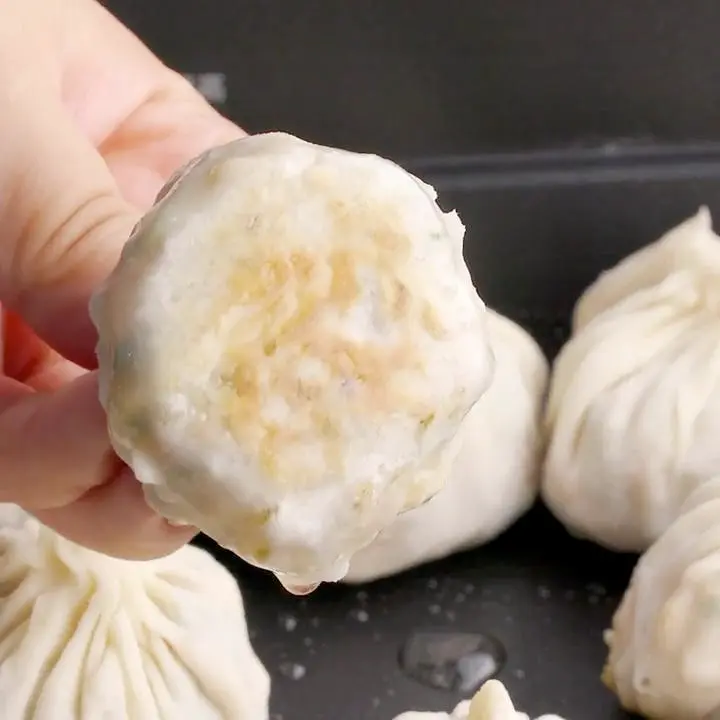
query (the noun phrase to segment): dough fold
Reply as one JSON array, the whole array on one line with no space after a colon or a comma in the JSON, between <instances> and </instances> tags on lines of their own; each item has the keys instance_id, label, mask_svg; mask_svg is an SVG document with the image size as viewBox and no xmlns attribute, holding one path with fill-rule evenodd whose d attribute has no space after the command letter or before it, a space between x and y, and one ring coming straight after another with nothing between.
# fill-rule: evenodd
<instances>
[{"instance_id":1,"label":"dough fold","mask_svg":"<svg viewBox=\"0 0 720 720\"><path fill-rule=\"evenodd\" d=\"M606 636L609 653L603 676L604 681L617 695L624 708L655 720L707 720L713 712L720 710L720 479L713 479L691 494L674 523L641 558Z\"/></svg>"},{"instance_id":2,"label":"dough fold","mask_svg":"<svg viewBox=\"0 0 720 720\"><path fill-rule=\"evenodd\" d=\"M653 543L675 518L683 502L694 489L715 475L720 464L720 240L713 231L707 209L701 209L695 216L601 275L577 303L572 336L554 363L545 420L548 444L541 495L554 514L575 534L619 551L643 551Z\"/></svg>"},{"instance_id":3,"label":"dough fold","mask_svg":"<svg viewBox=\"0 0 720 720\"><path fill-rule=\"evenodd\" d=\"M5 720L268 720L269 676L250 644L241 594L233 577L207 553L190 545L163 559L146 562L121 561L76 546L45 527L16 506L0 504L0 716Z\"/></svg>"},{"instance_id":4,"label":"dough fold","mask_svg":"<svg viewBox=\"0 0 720 720\"><path fill-rule=\"evenodd\" d=\"M410 711L402 714L394 720L531 720L527 714L515 710L514 706L509 694L503 684L496 680L488 680L471 700L460 703L451 714L440 712L441 713ZM536 720L563 720L559 716L552 714L545 714Z\"/></svg>"}]
</instances>

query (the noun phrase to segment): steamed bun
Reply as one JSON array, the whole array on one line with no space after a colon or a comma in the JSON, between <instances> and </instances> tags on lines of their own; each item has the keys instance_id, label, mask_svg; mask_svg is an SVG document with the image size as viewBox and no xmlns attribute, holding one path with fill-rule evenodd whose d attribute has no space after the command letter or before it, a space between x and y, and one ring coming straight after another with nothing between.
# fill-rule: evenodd
<instances>
[{"instance_id":1,"label":"steamed bun","mask_svg":"<svg viewBox=\"0 0 720 720\"><path fill-rule=\"evenodd\" d=\"M544 469L542 494L551 511L574 533L620 551L643 551L671 524L684 500L698 486L717 473L720 462L720 239L713 233L708 212L703 211L604 274L589 288L577 304L572 336L559 355L553 369L546 418L549 443Z\"/></svg>"},{"instance_id":2,"label":"steamed bun","mask_svg":"<svg viewBox=\"0 0 720 720\"><path fill-rule=\"evenodd\" d=\"M541 350L530 335L512 321L492 311L487 312L487 332L495 359L495 372L490 388L469 413L460 431L457 454L447 470L448 475L442 490L426 504L402 515L372 543L354 556L345 580L349 582L364 582L397 573L418 564L435 560L462 549L487 542L504 530L532 505L537 495L541 457L540 419L548 378L548 364Z\"/></svg>"},{"instance_id":3,"label":"steamed bun","mask_svg":"<svg viewBox=\"0 0 720 720\"><path fill-rule=\"evenodd\" d=\"M640 560L633 574L631 583L613 619L612 628L606 635L609 654L603 678L618 696L625 709L659 720L706 720L709 714L720 709L720 479L708 482L691 495L678 518Z\"/></svg>"},{"instance_id":4,"label":"steamed bun","mask_svg":"<svg viewBox=\"0 0 720 720\"><path fill-rule=\"evenodd\" d=\"M0 715L3 720L265 720L268 716L269 676L250 645L241 595L232 576L203 550L188 546L163 559L147 562L118 561L79 547L47 529L17 507L5 505L0 507Z\"/></svg>"},{"instance_id":5,"label":"steamed bun","mask_svg":"<svg viewBox=\"0 0 720 720\"><path fill-rule=\"evenodd\" d=\"M134 232L113 275L92 302L91 313L98 330L101 395L114 448L142 481L149 504L171 521L193 525L255 565L271 570L288 586L307 586L344 577L351 557L403 511L418 506L440 489L443 477L436 472L465 416L491 382L492 358L486 335L484 309L463 259L463 227L457 215L440 211L434 190L387 159L318 146L279 132L245 138L206 153L175 178Z\"/></svg>"},{"instance_id":6,"label":"steamed bun","mask_svg":"<svg viewBox=\"0 0 720 720\"><path fill-rule=\"evenodd\" d=\"M574 307L572 323L574 331L579 331L595 317L622 302L629 296L640 291L661 284L669 275L686 266L690 257L698 259L705 257L709 240L711 245L718 241L712 230L712 220L708 207L701 207L698 212L667 232L658 240L631 254L612 268L601 273L599 277L583 294Z\"/></svg>"},{"instance_id":7,"label":"steamed bun","mask_svg":"<svg viewBox=\"0 0 720 720\"><path fill-rule=\"evenodd\" d=\"M529 720L529 716L516 710L508 693L503 684L496 680L488 680L481 688L472 700L461 702L451 714L411 711L398 716L395 720ZM557 715L544 715L536 720L563 720Z\"/></svg>"}]
</instances>

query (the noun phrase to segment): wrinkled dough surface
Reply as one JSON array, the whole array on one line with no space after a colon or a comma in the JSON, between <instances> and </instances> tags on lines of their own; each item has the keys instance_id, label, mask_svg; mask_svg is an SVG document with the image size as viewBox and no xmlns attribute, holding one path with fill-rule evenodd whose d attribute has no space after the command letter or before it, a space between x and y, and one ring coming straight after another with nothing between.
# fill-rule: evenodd
<instances>
[{"instance_id":1,"label":"wrinkled dough surface","mask_svg":"<svg viewBox=\"0 0 720 720\"><path fill-rule=\"evenodd\" d=\"M503 684L496 680L489 680L482 687L471 701L465 701L459 704L451 714L430 712L412 711L401 714L394 720L529 720L529 716L516 710L508 693ZM563 720L558 715L543 715L536 720Z\"/></svg>"},{"instance_id":2,"label":"wrinkled dough surface","mask_svg":"<svg viewBox=\"0 0 720 720\"><path fill-rule=\"evenodd\" d=\"M573 533L621 551L643 551L656 540L676 516L681 504L696 487L715 475L720 464L720 294L720 240L706 227L707 217L703 212L659 241L619 265L617 284L614 268L603 275L578 304L583 318L554 363L545 421L548 443L543 475L542 496L551 510ZM630 270L638 275L634 284Z\"/></svg>"},{"instance_id":3,"label":"wrinkled dough surface","mask_svg":"<svg viewBox=\"0 0 720 720\"><path fill-rule=\"evenodd\" d=\"M15 506L0 506L0 693L3 720L267 720L270 679L249 641L241 596L233 577L206 552L189 546L160 561L134 562L112 559L74 545L41 525Z\"/></svg>"},{"instance_id":4,"label":"wrinkled dough surface","mask_svg":"<svg viewBox=\"0 0 720 720\"><path fill-rule=\"evenodd\" d=\"M579 331L594 318L622 302L632 294L659 285L669 276L681 268L717 267L717 254L713 249L717 239L713 231L711 214L707 207L701 207L697 213L669 230L657 240L634 252L613 267L603 272L594 283L586 289L574 308L572 326L574 331Z\"/></svg>"},{"instance_id":5,"label":"wrinkled dough surface","mask_svg":"<svg viewBox=\"0 0 720 720\"><path fill-rule=\"evenodd\" d=\"M151 505L171 520L192 524L254 564L274 571L285 583L304 584L341 579L351 556L404 510L419 505L439 489L436 467L443 463L463 418L491 382L492 360L484 325L484 306L474 288L462 255L463 227L456 214L440 211L434 190L386 159L316 146L279 132L245 138L207 153L179 175L134 232L113 275L93 300L91 312L98 329L101 393L115 450L136 471Z\"/></svg>"},{"instance_id":6,"label":"wrinkled dough surface","mask_svg":"<svg viewBox=\"0 0 720 720\"><path fill-rule=\"evenodd\" d=\"M456 455L450 464L448 477L442 490L424 505L402 515L371 544L354 556L345 580L354 583L372 580L400 572L418 564L439 559L457 551L487 542L504 530L531 506L537 496L542 446L540 434L541 413L548 380L548 363L538 345L519 325L492 311L487 312L487 332L495 360L495 371L491 386L467 416L460 431Z\"/></svg>"},{"instance_id":7,"label":"wrinkled dough surface","mask_svg":"<svg viewBox=\"0 0 720 720\"><path fill-rule=\"evenodd\" d=\"M623 706L629 710L657 720L705 720L710 714L720 708L720 578L720 481L716 479L708 482L689 497L678 518L667 531L641 558L633 574L631 582L613 619L611 630L606 633L609 654L603 677L607 685L616 692Z\"/></svg>"}]
</instances>

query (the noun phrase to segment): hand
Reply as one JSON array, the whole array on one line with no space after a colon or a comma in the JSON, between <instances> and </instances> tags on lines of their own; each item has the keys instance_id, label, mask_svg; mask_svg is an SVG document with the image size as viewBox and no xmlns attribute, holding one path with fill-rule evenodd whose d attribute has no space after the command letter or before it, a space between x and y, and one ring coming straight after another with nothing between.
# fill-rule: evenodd
<instances>
[{"instance_id":1,"label":"hand","mask_svg":"<svg viewBox=\"0 0 720 720\"><path fill-rule=\"evenodd\" d=\"M130 558L149 558L167 554L191 539L192 529L171 527L145 505L140 484L111 451L104 415L97 398L95 334L86 309L91 293L113 268L131 228L173 171L203 150L244 134L214 111L184 79L164 66L147 48L94 0L0 0L0 300L4 308L4 374L0 376L0 502L17 503L70 539L112 555Z\"/></svg>"}]
</instances>

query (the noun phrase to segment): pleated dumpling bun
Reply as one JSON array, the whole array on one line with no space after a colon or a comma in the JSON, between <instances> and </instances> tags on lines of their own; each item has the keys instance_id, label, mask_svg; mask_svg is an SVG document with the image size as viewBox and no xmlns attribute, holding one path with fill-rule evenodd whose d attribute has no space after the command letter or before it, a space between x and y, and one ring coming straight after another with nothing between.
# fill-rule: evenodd
<instances>
[{"instance_id":1,"label":"pleated dumpling bun","mask_svg":"<svg viewBox=\"0 0 720 720\"><path fill-rule=\"evenodd\" d=\"M509 694L502 683L496 680L489 680L484 684L471 701L462 701L451 714L443 713L410 711L400 715L394 720L530 720L528 715L515 709ZM536 720L563 720L558 715L543 715Z\"/></svg>"},{"instance_id":2,"label":"pleated dumpling bun","mask_svg":"<svg viewBox=\"0 0 720 720\"><path fill-rule=\"evenodd\" d=\"M629 587L613 619L612 629L605 634L609 653L603 677L606 683L617 695L624 708L658 720L709 720L720 707L720 478L708 482L690 495L678 518L653 546L643 555L635 569Z\"/></svg>"},{"instance_id":3,"label":"pleated dumpling bun","mask_svg":"<svg viewBox=\"0 0 720 720\"><path fill-rule=\"evenodd\" d=\"M716 474L720 465L720 240L713 231L709 212L704 210L602 275L577 303L572 336L558 356L553 369L545 422L549 443L545 462L542 495L552 511L574 533L620 551L643 551L671 524L684 500L699 485Z\"/></svg>"},{"instance_id":4,"label":"pleated dumpling bun","mask_svg":"<svg viewBox=\"0 0 720 720\"><path fill-rule=\"evenodd\" d=\"M548 380L548 363L541 349L528 333L508 318L489 310L487 314L487 332L495 360L495 371L491 386L466 417L459 434L456 455L445 469L447 476L443 489L425 504L402 515L369 545L354 556L345 580L353 583L369 581L403 571L415 565L439 559L454 552L487 542L507 528L532 505L537 496L542 455L541 427L542 411Z\"/></svg>"},{"instance_id":5,"label":"pleated dumpling bun","mask_svg":"<svg viewBox=\"0 0 720 720\"><path fill-rule=\"evenodd\" d=\"M73 544L44 527L15 506L1 505L0 512L0 714L3 720L264 720L268 719L269 677L250 644L241 594L232 576L207 553L190 545L163 559L146 562L130 562L106 557Z\"/></svg>"},{"instance_id":6,"label":"pleated dumpling bun","mask_svg":"<svg viewBox=\"0 0 720 720\"><path fill-rule=\"evenodd\" d=\"M153 508L170 520L193 525L250 562L274 572L287 587L298 588L343 578L352 555L405 510L419 505L438 490L441 478L434 472L467 413L491 382L492 358L486 335L484 310L463 258L463 227L457 215L440 211L434 190L386 159L313 145L284 133L247 137L204 154L174 179L133 233L113 274L93 301L91 313L99 333L101 399L107 411L110 435L116 451L135 471Z\"/></svg>"}]
</instances>

